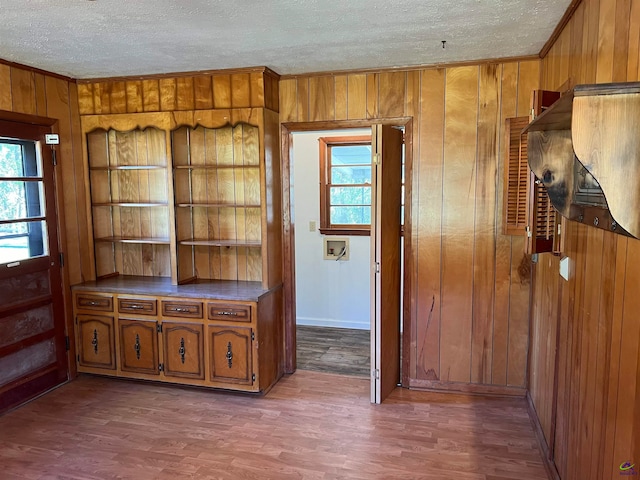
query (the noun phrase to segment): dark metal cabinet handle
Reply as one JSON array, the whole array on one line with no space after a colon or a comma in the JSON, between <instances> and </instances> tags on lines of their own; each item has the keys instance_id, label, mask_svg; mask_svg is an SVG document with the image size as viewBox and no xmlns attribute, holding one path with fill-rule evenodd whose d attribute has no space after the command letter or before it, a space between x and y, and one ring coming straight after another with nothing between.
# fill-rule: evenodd
<instances>
[{"instance_id":1,"label":"dark metal cabinet handle","mask_svg":"<svg viewBox=\"0 0 640 480\"><path fill-rule=\"evenodd\" d=\"M215 312L216 315L225 316L237 316L238 314L237 312L227 311L219 311Z\"/></svg>"},{"instance_id":2,"label":"dark metal cabinet handle","mask_svg":"<svg viewBox=\"0 0 640 480\"><path fill-rule=\"evenodd\" d=\"M185 313L189 312L189 308L177 307L176 306L173 310L176 312L181 313Z\"/></svg>"},{"instance_id":3,"label":"dark metal cabinet handle","mask_svg":"<svg viewBox=\"0 0 640 480\"><path fill-rule=\"evenodd\" d=\"M180 347L178 351L179 354L181 358L181 361L184 365L185 361L185 353L186 355L185 343L184 338L181 338L180 343Z\"/></svg>"},{"instance_id":4,"label":"dark metal cabinet handle","mask_svg":"<svg viewBox=\"0 0 640 480\"><path fill-rule=\"evenodd\" d=\"M141 310L145 308L143 305L133 304L130 305L125 308L127 308L137 310Z\"/></svg>"},{"instance_id":5,"label":"dark metal cabinet handle","mask_svg":"<svg viewBox=\"0 0 640 480\"><path fill-rule=\"evenodd\" d=\"M97 329L94 329L93 333L93 337L91 343L93 347L94 351L94 355L98 353L98 334Z\"/></svg>"},{"instance_id":6,"label":"dark metal cabinet handle","mask_svg":"<svg viewBox=\"0 0 640 480\"><path fill-rule=\"evenodd\" d=\"M134 346L134 351L135 349L137 359L140 359L141 357L141 350L140 339L138 334L136 334L136 338Z\"/></svg>"},{"instance_id":7,"label":"dark metal cabinet handle","mask_svg":"<svg viewBox=\"0 0 640 480\"><path fill-rule=\"evenodd\" d=\"M232 346L231 342L228 342L227 349L226 358L228 362L228 368L232 368L233 356L232 350Z\"/></svg>"}]
</instances>

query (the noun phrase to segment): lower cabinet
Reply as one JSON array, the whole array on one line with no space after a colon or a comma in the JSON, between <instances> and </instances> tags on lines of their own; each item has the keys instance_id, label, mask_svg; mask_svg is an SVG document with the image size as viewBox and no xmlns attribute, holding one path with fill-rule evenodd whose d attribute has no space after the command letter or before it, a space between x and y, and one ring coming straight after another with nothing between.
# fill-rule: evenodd
<instances>
[{"instance_id":1,"label":"lower cabinet","mask_svg":"<svg viewBox=\"0 0 640 480\"><path fill-rule=\"evenodd\" d=\"M167 377L186 378L205 380L204 351L204 344L203 325L192 323L164 322L162 328L162 333L164 349L164 374Z\"/></svg>"},{"instance_id":2,"label":"lower cabinet","mask_svg":"<svg viewBox=\"0 0 640 480\"><path fill-rule=\"evenodd\" d=\"M210 340L211 382L227 382L243 384L249 384L253 383L252 360L253 340L254 336L251 328L241 327L208 326Z\"/></svg>"},{"instance_id":3,"label":"lower cabinet","mask_svg":"<svg viewBox=\"0 0 640 480\"><path fill-rule=\"evenodd\" d=\"M120 369L125 372L139 373L150 375L159 375L158 334L158 322L147 320L139 320L119 319Z\"/></svg>"},{"instance_id":4,"label":"lower cabinet","mask_svg":"<svg viewBox=\"0 0 640 480\"><path fill-rule=\"evenodd\" d=\"M282 376L284 359L281 320L281 290L254 301L236 301L201 298L168 298L117 292L89 291L74 286L74 310L76 325L77 364L79 372L108 375L253 392L265 392Z\"/></svg>"},{"instance_id":5,"label":"lower cabinet","mask_svg":"<svg viewBox=\"0 0 640 480\"><path fill-rule=\"evenodd\" d=\"M115 370L116 366L115 341L114 328L114 318L106 316L91 314L78 314L77 318L78 356L78 365L84 367L111 370Z\"/></svg>"}]
</instances>

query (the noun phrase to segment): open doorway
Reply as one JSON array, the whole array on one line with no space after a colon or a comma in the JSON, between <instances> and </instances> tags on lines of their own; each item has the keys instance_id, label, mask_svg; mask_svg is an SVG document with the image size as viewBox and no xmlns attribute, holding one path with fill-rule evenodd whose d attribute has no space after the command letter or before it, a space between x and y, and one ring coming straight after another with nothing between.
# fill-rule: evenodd
<instances>
[{"instance_id":1,"label":"open doorway","mask_svg":"<svg viewBox=\"0 0 640 480\"><path fill-rule=\"evenodd\" d=\"M370 271L371 245L368 228L371 222L371 128L295 132L292 136L292 199L295 211L296 331L297 368L369 378L371 369L370 356Z\"/></svg>"},{"instance_id":2,"label":"open doorway","mask_svg":"<svg viewBox=\"0 0 640 480\"><path fill-rule=\"evenodd\" d=\"M386 385L384 391L389 392L399 381L399 364L402 359L402 384L406 385L408 381L408 355L400 359L399 316L402 307L403 321L402 351L407 352L411 341L410 320L410 301L408 297L412 277L411 252L412 227L411 222L411 202L407 201L404 207L404 235L401 242L404 249L404 255L393 255L394 260L389 264L389 256L381 255L383 245L392 237L399 239L400 223L396 222L396 227L379 230L381 225L391 225L387 216L377 217L383 211L389 212L388 208L376 209L376 235L372 240L372 249L370 277L372 308L371 333L371 368L372 402L380 403L386 394L381 394L380 385ZM381 159L402 158L403 140L400 130L404 130L405 178L404 197L411 200L413 145L412 117L386 119L295 123L282 123L282 154L284 227L283 250L284 254L285 336L285 371L292 374L297 368L296 347L296 307L295 232L300 226L296 226L293 177L294 173L293 150L293 133L297 132L369 127L375 140L375 185L382 179L392 177L382 174L382 164L386 165L387 174L400 171L400 160L390 163ZM390 301L379 302L386 296L376 283L380 281L384 271L388 280L389 269L400 272L400 265L403 269L402 280L402 295L403 307L396 303L391 312L395 317L393 330L385 329L388 334L380 336L382 318L389 319ZM394 180L386 183L384 188L373 188L377 193L388 192L374 200L376 205L400 205L400 175ZM388 202L390 190L396 189L391 185L397 185L397 200ZM386 258L384 269L373 269L374 265ZM380 236L381 231L395 233ZM382 304L385 313L380 316ZM393 130L401 134L392 136ZM388 336L390 331L395 331L394 335ZM391 168L394 163L398 168Z\"/></svg>"}]
</instances>

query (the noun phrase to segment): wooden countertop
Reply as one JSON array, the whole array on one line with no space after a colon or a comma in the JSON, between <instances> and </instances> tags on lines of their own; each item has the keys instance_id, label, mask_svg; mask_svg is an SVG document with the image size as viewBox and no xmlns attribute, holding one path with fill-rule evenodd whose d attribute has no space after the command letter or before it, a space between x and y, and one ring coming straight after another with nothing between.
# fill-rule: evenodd
<instances>
[{"instance_id":1,"label":"wooden countertop","mask_svg":"<svg viewBox=\"0 0 640 480\"><path fill-rule=\"evenodd\" d=\"M176 297L199 298L218 300L257 301L262 297L273 291L277 290L280 286L270 289L264 289L260 282L209 280L181 285L172 285L169 277L152 277L121 275L71 286L74 291L87 291L134 295L146 295Z\"/></svg>"}]
</instances>

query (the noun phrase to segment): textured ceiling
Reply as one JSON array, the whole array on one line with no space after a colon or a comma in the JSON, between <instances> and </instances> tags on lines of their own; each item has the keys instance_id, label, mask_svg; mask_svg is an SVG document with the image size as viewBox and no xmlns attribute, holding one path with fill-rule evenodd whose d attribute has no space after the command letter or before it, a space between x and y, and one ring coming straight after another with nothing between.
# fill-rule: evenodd
<instances>
[{"instance_id":1,"label":"textured ceiling","mask_svg":"<svg viewBox=\"0 0 640 480\"><path fill-rule=\"evenodd\" d=\"M257 66L268 66L280 74L432 64L537 54L550 36L571 0L241 0L229 1L203 0L0 0L0 58L77 78L108 77ZM442 48L441 40L446 40L446 49Z\"/></svg>"}]
</instances>

